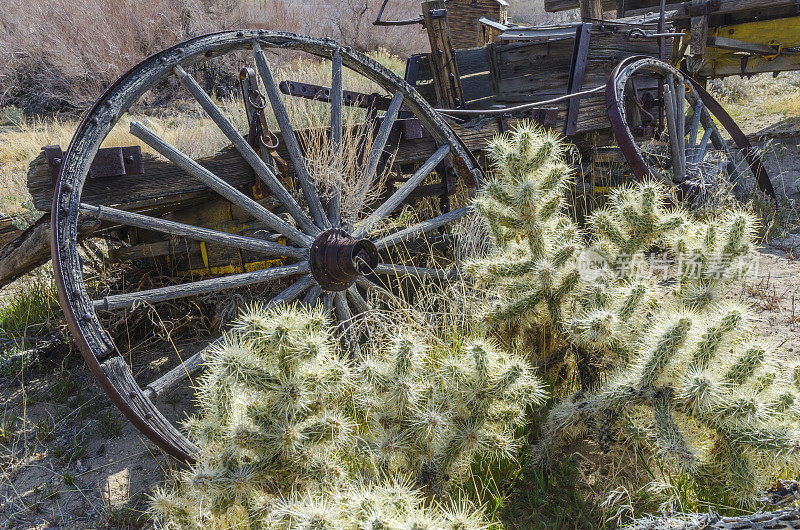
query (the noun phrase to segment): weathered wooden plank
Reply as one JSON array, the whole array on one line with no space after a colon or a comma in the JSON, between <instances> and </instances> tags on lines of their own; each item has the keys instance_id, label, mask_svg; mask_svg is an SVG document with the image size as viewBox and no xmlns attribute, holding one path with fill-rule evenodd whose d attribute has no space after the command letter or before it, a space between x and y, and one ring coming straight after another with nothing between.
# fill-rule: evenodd
<instances>
[{"instance_id":1,"label":"weathered wooden plank","mask_svg":"<svg viewBox=\"0 0 800 530\"><path fill-rule=\"evenodd\" d=\"M454 50L446 14L444 0L428 0L422 4L423 15L432 53L429 56L435 80L435 87L437 91L437 103L441 106L452 108L461 106L464 101L463 88L461 84L458 62L454 60Z\"/></svg>"},{"instance_id":2,"label":"weathered wooden plank","mask_svg":"<svg viewBox=\"0 0 800 530\"><path fill-rule=\"evenodd\" d=\"M719 0L719 8L712 13L712 16L731 14L752 10L762 10L767 9L772 10L794 6L797 3L793 0ZM667 3L666 9L668 13L667 21L687 21L691 18L689 11L686 10L686 3L673 3ZM626 16L635 16L659 10L656 4L636 9L626 9ZM570 0L559 0L565 2ZM763 17L763 10L761 14Z\"/></svg>"},{"instance_id":3,"label":"weathered wooden plank","mask_svg":"<svg viewBox=\"0 0 800 530\"><path fill-rule=\"evenodd\" d=\"M557 12L579 8L579 0L545 0L544 5L546 12ZM603 0L603 9L608 10L616 9L616 0Z\"/></svg>"},{"instance_id":4,"label":"weathered wooden plank","mask_svg":"<svg viewBox=\"0 0 800 530\"><path fill-rule=\"evenodd\" d=\"M579 0L580 10L582 19L603 19L603 11L602 0Z\"/></svg>"},{"instance_id":5,"label":"weathered wooden plank","mask_svg":"<svg viewBox=\"0 0 800 530\"><path fill-rule=\"evenodd\" d=\"M198 193L212 194L206 186L170 162L146 153L143 155L144 173L140 175L128 175L116 177L88 178L82 191L82 200L94 204L112 206L133 205L157 199L161 205L182 202L187 194ZM238 187L254 182L253 170L231 146L213 156L199 159L198 163L213 173L219 175L230 185ZM53 185L47 164L42 152L29 164L28 177L28 188L36 208L48 212L51 208ZM137 209L126 206L124 209Z\"/></svg>"},{"instance_id":6,"label":"weathered wooden plank","mask_svg":"<svg viewBox=\"0 0 800 530\"><path fill-rule=\"evenodd\" d=\"M17 238L22 232L22 230L16 227L11 217L4 216L0 216L0 250L7 244Z\"/></svg>"}]
</instances>

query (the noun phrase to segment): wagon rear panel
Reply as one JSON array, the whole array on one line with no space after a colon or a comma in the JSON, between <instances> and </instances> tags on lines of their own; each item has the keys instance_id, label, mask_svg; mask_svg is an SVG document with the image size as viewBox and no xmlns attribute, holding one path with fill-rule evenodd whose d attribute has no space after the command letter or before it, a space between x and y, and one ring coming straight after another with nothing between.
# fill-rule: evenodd
<instances>
[{"instance_id":1,"label":"wagon rear panel","mask_svg":"<svg viewBox=\"0 0 800 530\"><path fill-rule=\"evenodd\" d=\"M544 42L493 44L488 46L494 99L498 104L513 104L540 101L567 95L570 75L576 67L575 38ZM588 33L589 39L582 86L574 86L573 92L604 86L613 68L622 60L633 55L657 56L659 51L657 42L653 40L639 40L629 38L629 28L608 26L604 28L593 26ZM609 128L606 112L605 97L603 92L582 97L579 103L565 101L558 104L560 123L566 124L566 116L570 104L579 104L575 132L584 132ZM671 41L667 47L671 50Z\"/></svg>"}]
</instances>

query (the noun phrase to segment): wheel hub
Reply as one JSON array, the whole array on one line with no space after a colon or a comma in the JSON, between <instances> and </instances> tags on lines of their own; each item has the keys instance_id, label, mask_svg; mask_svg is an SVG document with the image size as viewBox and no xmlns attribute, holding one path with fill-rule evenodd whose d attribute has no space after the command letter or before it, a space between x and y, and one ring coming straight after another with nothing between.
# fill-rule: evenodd
<instances>
[{"instance_id":1,"label":"wheel hub","mask_svg":"<svg viewBox=\"0 0 800 530\"><path fill-rule=\"evenodd\" d=\"M329 229L318 235L310 249L310 263L311 273L320 286L329 291L342 291L351 286L360 275L369 273L378 265L378 251L374 244L366 239L357 240L342 229Z\"/></svg>"}]
</instances>

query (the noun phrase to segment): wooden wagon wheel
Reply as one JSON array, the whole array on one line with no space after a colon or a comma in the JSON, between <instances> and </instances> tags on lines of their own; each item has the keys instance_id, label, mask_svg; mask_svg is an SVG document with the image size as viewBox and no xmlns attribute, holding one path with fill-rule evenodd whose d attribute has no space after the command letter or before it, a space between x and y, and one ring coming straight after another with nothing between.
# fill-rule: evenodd
<instances>
[{"instance_id":1,"label":"wooden wagon wheel","mask_svg":"<svg viewBox=\"0 0 800 530\"><path fill-rule=\"evenodd\" d=\"M613 132L635 176L640 179L650 177L675 185L689 197L701 196L711 185L713 180L721 176L735 185L743 185L750 178L754 178L762 191L774 198L774 190L761 160L741 130L718 102L695 81L670 65L652 57L631 57L618 65L609 78L606 88L607 105ZM732 149L723 137L717 122L724 128L733 140L736 147ZM664 119L659 118L663 110Z\"/></svg>"},{"instance_id":2,"label":"wooden wagon wheel","mask_svg":"<svg viewBox=\"0 0 800 530\"><path fill-rule=\"evenodd\" d=\"M427 220L412 220L394 231L370 238L379 222L396 211L438 163L448 158L460 176L480 182L480 173L446 123L410 85L373 60L333 41L259 30L214 33L192 39L143 60L112 84L84 117L65 156L53 199L52 252L58 295L72 333L92 373L115 404L131 422L169 455L189 462L197 448L156 408L152 400L164 387L201 364L202 351L155 382L142 388L98 316L98 311L124 310L140 303L151 304L226 289L281 280L281 292L264 302L278 304L300 299L309 304L319 299L341 321L369 308L364 289L373 289L389 299L395 296L369 279L368 274L425 278L448 278L447 270L384 261L384 252L452 223L468 213L467 206L443 212L433 211ZM142 123L132 122L129 132L186 172L269 228L257 236L243 236L169 220L162 217L81 203L81 194L89 167L100 145L123 114L149 90L175 75L277 199L284 213L280 217L165 141ZM436 142L435 152L417 170L355 226L343 225L341 191L335 185L324 202L312 179L278 87L263 49L307 53L331 62L331 161L341 154L342 130L343 66L382 88L392 97L365 160L364 181L372 184L392 127L401 109L414 115ZM94 217L107 224L129 226L227 246L285 260L281 266L128 293L114 294L92 301L84 282L76 238L79 218ZM238 52L253 58L292 161L302 194L288 190L186 69L200 62Z\"/></svg>"}]
</instances>

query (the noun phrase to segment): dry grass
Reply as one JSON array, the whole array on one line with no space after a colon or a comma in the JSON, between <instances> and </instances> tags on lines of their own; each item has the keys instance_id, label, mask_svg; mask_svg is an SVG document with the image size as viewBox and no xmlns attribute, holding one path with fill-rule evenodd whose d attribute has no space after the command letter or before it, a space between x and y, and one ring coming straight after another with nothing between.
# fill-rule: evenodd
<instances>
[{"instance_id":1,"label":"dry grass","mask_svg":"<svg viewBox=\"0 0 800 530\"><path fill-rule=\"evenodd\" d=\"M0 212L7 215L35 217L26 186L27 165L39 154L42 146L56 144L67 147L77 127L77 120L69 117L26 118L22 116L13 120L11 127L0 129L0 189L6 190L0 197ZM143 121L163 138L192 157L210 156L230 143L194 100L181 99L166 108L135 110L133 115L124 115L105 140L104 147L142 145L144 151L153 153L150 149L129 133L129 123L134 120ZM298 57L276 69L275 78L297 80L330 86L330 62ZM317 126L329 123L329 105L299 98L284 98L292 122L297 128ZM240 97L236 95L225 99L214 98L229 119L244 133L247 129L247 122ZM345 89L369 93L378 90L376 86L361 76L345 71L344 81ZM403 72L404 62L383 49L369 55L399 74ZM345 113L351 122L363 115L363 111L358 110ZM277 125L272 114L268 113L271 128L276 129ZM184 93L179 93L179 97L190 97ZM236 71L229 73L234 79Z\"/></svg>"},{"instance_id":2,"label":"dry grass","mask_svg":"<svg viewBox=\"0 0 800 530\"><path fill-rule=\"evenodd\" d=\"M726 104L726 108L736 119L736 114L742 114L748 117L757 117L780 114L786 117L795 117L800 116L800 73L795 72L781 73L778 78L773 78L771 74L759 74L751 78L729 77L722 80L713 80L710 87L713 95L722 100Z\"/></svg>"}]
</instances>

